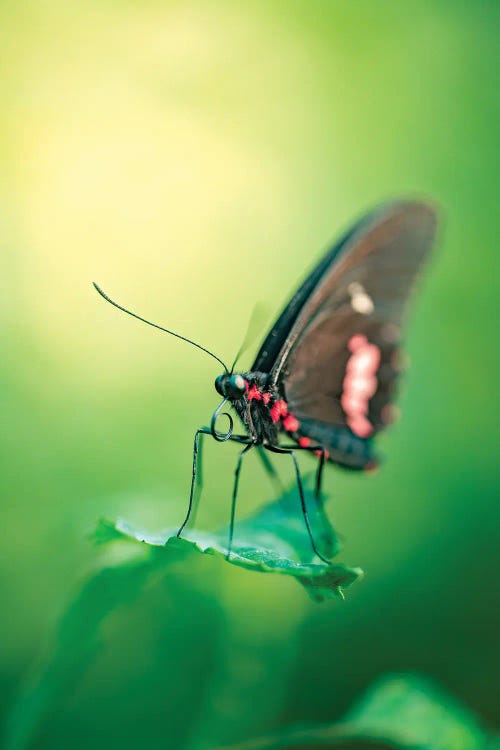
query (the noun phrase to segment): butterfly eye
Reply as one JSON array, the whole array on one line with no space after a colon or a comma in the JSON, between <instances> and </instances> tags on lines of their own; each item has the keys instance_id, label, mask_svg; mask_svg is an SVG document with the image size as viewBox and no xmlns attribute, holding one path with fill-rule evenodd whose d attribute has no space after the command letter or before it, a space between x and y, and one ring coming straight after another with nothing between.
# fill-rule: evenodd
<instances>
[{"instance_id":1,"label":"butterfly eye","mask_svg":"<svg viewBox=\"0 0 500 750\"><path fill-rule=\"evenodd\" d=\"M225 382L227 379L227 375L223 374L217 377L214 384L216 390L221 396L225 396Z\"/></svg>"},{"instance_id":2,"label":"butterfly eye","mask_svg":"<svg viewBox=\"0 0 500 750\"><path fill-rule=\"evenodd\" d=\"M226 384L226 395L230 398L237 399L242 397L246 390L246 384L244 378L240 375L234 375L229 378Z\"/></svg>"},{"instance_id":3,"label":"butterfly eye","mask_svg":"<svg viewBox=\"0 0 500 750\"><path fill-rule=\"evenodd\" d=\"M246 383L244 379L241 375L235 375L229 376L224 374L217 377L215 381L215 387L218 393L223 396L230 399L238 399L242 397L246 390Z\"/></svg>"}]
</instances>

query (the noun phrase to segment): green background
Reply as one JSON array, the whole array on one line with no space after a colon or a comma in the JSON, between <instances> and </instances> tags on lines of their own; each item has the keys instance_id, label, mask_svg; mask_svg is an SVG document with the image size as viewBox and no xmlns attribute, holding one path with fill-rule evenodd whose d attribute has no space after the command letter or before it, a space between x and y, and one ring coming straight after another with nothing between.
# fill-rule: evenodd
<instances>
[{"instance_id":1,"label":"green background","mask_svg":"<svg viewBox=\"0 0 500 750\"><path fill-rule=\"evenodd\" d=\"M406 343L412 364L400 399L404 419L379 442L387 461L376 476L352 476L330 468L326 478L331 519L345 540L342 560L363 567L367 576L348 591L347 601L314 605L292 579L256 574L203 557L146 588L134 602L113 612L103 625L104 644L81 679L55 700L32 744L37 748L211 748L297 721L330 721L340 716L371 681L388 671L416 671L429 675L471 707L487 725L495 722L496 548L494 534L498 480L496 381L497 275L494 69L498 6L495 2L331 2L225 2L47 2L0 4L0 301L3 343L0 364L1 537L0 723L41 654L66 603L95 564L97 553L86 537L99 516L122 517L153 530L176 524L183 516L188 492L193 432L208 420L219 399L212 386L219 369L208 356L122 316L98 298L90 283L94 279L123 304L206 345L227 361L235 355L256 300L266 307L260 335L325 247L359 215L387 198L417 193L433 197L442 212L441 234L436 254L416 300ZM235 447L207 443L204 493L199 525L213 529L227 522ZM251 456L242 477L239 517L273 497L272 488ZM281 476L292 480L291 468L279 462Z\"/></svg>"}]
</instances>

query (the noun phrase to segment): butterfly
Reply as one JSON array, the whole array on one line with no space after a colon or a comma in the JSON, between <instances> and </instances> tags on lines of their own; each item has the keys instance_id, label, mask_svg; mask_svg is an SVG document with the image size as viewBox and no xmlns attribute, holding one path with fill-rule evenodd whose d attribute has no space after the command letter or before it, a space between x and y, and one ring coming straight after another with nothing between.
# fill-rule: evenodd
<instances>
[{"instance_id":1,"label":"butterfly","mask_svg":"<svg viewBox=\"0 0 500 750\"><path fill-rule=\"evenodd\" d=\"M187 338L146 320L115 303L95 284L97 291L116 307L147 323L189 342L208 353L223 365L225 371L215 379L215 389L224 398L213 414L210 426L199 429L195 434L191 491L186 517L178 532L180 536L192 515L200 438L207 433L220 442L231 440L244 446L239 453L233 490L228 548L230 554L234 525L237 491L243 457L253 448L258 448L268 470L274 472L263 451L289 454L293 460L304 519L313 550L320 559L329 562L317 548L312 534L296 452L300 450L314 453L318 458L316 497L320 497L324 463L328 462L352 470L370 470L378 464L374 443L376 436L394 420L395 410L393 403L402 368L401 343L404 314L416 281L434 243L437 225L437 213L431 204L419 200L402 200L381 206L358 221L322 258L289 301L267 335L249 371L236 373L211 352ZM231 405L245 428L244 434L235 434L232 416L222 409ZM220 432L215 425L222 413L229 418L227 432Z\"/></svg>"}]
</instances>

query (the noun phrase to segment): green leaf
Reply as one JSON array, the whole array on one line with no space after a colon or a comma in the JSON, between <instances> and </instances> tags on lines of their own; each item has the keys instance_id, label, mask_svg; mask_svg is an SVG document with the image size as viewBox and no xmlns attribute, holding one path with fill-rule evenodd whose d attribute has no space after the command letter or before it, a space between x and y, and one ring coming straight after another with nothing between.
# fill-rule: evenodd
<instances>
[{"instance_id":1,"label":"green leaf","mask_svg":"<svg viewBox=\"0 0 500 750\"><path fill-rule=\"evenodd\" d=\"M360 731L381 736L385 733L396 742L400 739L404 746L412 745L432 750L479 750L484 747L485 736L475 718L466 710L428 680L417 676L402 675L385 678L375 684L360 703L345 718Z\"/></svg>"},{"instance_id":2,"label":"green leaf","mask_svg":"<svg viewBox=\"0 0 500 750\"><path fill-rule=\"evenodd\" d=\"M228 547L228 529L212 533L193 529L185 532L185 536L177 538L177 529L170 529L161 533L152 534L130 525L121 519L114 524L105 520L101 520L94 535L95 541L101 544L119 539L143 543L153 547L162 547L167 555L188 556L193 553L201 553L215 556L226 560L231 564L255 571L293 576L303 585L312 599L319 602L329 598L338 597L343 598L343 590L363 574L361 570L336 563L315 562L316 558L310 544L296 489L287 493L277 501L265 506L254 515L237 524L230 554ZM312 493L306 491L306 505L315 542L327 555L332 556L339 551L339 542L324 510L323 503L318 504Z\"/></svg>"},{"instance_id":3,"label":"green leaf","mask_svg":"<svg viewBox=\"0 0 500 750\"><path fill-rule=\"evenodd\" d=\"M79 680L100 647L102 623L110 613L138 597L152 576L166 573L172 564L202 553L225 559L228 554L228 529L212 534L194 530L189 532L189 538L176 538L177 529L158 534L150 534L132 527L124 521L114 523L101 519L92 537L96 544L110 547L105 565L86 581L61 618L53 644L38 669L27 684L12 712L6 727L5 750L21 750L27 747L47 711L65 690ZM252 517L238 523L230 559L231 564L256 571L294 576L315 601L342 595L342 590L358 578L362 571L339 564L316 563L305 527L298 496L295 490L262 509ZM313 496L308 492L306 499L311 525L317 544L329 555L336 554L340 545L322 506L318 506Z\"/></svg>"},{"instance_id":4,"label":"green leaf","mask_svg":"<svg viewBox=\"0 0 500 750\"><path fill-rule=\"evenodd\" d=\"M37 727L50 706L59 696L67 686L76 683L93 659L100 645L100 627L105 618L118 607L134 600L142 590L153 568L150 560L136 558L114 567L101 569L86 581L61 618L54 641L43 661L26 684L12 712L5 728L5 750L18 750L27 747Z\"/></svg>"},{"instance_id":5,"label":"green leaf","mask_svg":"<svg viewBox=\"0 0 500 750\"><path fill-rule=\"evenodd\" d=\"M285 748L346 747L367 748L396 748L402 750L487 750L495 738L488 738L473 715L428 680L414 675L392 675L383 678L372 686L358 704L350 711L342 722L331 725L317 725L306 727L288 727L272 735L241 743L225 750L281 750Z\"/></svg>"}]
</instances>

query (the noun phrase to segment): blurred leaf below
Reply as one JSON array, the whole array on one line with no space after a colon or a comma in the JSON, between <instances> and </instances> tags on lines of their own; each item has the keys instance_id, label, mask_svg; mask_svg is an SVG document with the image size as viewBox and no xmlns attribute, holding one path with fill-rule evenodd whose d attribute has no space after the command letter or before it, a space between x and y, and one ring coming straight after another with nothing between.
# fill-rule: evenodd
<instances>
[{"instance_id":1,"label":"blurred leaf below","mask_svg":"<svg viewBox=\"0 0 500 750\"><path fill-rule=\"evenodd\" d=\"M494 739L489 738L472 715L426 679L412 675L391 675L383 678L373 685L340 723L323 726L315 725L304 728L291 728L282 730L272 737L263 738L233 746L230 750L284 750L288 748L360 748L395 748L399 750L482 750L493 747Z\"/></svg>"},{"instance_id":2,"label":"blurred leaf below","mask_svg":"<svg viewBox=\"0 0 500 750\"><path fill-rule=\"evenodd\" d=\"M265 506L255 514L237 525L234 543L228 551L228 529L213 533L190 529L188 538L177 538L177 529L155 534L133 528L123 520L114 523L104 520L99 522L93 536L98 545L113 545L99 570L86 581L61 618L54 647L14 708L7 732L6 750L20 750L28 745L46 713L66 689L77 682L93 659L100 644L100 629L103 622L114 610L136 599L152 579L165 574L174 563L188 564L199 552L225 559L231 564L256 571L293 576L301 583L314 601L343 596L342 590L362 575L362 570L339 564L317 563L307 534L297 491L295 487L276 501ZM332 557L339 550L338 539L321 504L308 489L304 495L312 534L324 551ZM115 542L123 548L117 553Z\"/></svg>"}]
</instances>

